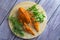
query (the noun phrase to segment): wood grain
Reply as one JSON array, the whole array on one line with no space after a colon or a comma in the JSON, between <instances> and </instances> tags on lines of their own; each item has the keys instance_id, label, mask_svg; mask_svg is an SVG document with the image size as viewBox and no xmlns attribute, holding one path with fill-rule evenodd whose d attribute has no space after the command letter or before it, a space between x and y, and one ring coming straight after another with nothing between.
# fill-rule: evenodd
<instances>
[{"instance_id":1,"label":"wood grain","mask_svg":"<svg viewBox=\"0 0 60 40\"><path fill-rule=\"evenodd\" d=\"M1 25L7 15L8 13L9 15L9 12L15 3L17 1L15 0L16 1L12 0L0 0L0 25Z\"/></svg>"},{"instance_id":2,"label":"wood grain","mask_svg":"<svg viewBox=\"0 0 60 40\"><path fill-rule=\"evenodd\" d=\"M48 18L48 23L47 23L47 26L45 30L38 38L30 39L30 40L59 40L60 37L60 0L41 0L39 4L45 9ZM7 18L4 21L0 27L0 40L24 40L15 36L13 33L10 31L9 26L8 27ZM16 4L22 1L18 0ZM5 10L0 8L0 12L1 10ZM5 9L8 10L8 9ZM2 7L2 8L4 8ZM1 5L2 6L2 5ZM5 5L4 5L5 6ZM6 7L7 8L7 7Z\"/></svg>"}]
</instances>

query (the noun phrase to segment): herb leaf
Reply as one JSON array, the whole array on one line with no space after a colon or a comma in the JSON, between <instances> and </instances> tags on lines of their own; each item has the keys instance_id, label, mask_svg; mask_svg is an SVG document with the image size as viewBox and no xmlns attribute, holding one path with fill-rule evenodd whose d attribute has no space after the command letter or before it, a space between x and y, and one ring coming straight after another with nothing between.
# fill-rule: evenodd
<instances>
[{"instance_id":1,"label":"herb leaf","mask_svg":"<svg viewBox=\"0 0 60 40\"><path fill-rule=\"evenodd\" d=\"M9 17L9 20L12 22L13 26L13 31L16 33L21 34L19 35L24 36L24 32L22 28L22 23L19 23L17 18L15 17Z\"/></svg>"},{"instance_id":2,"label":"herb leaf","mask_svg":"<svg viewBox=\"0 0 60 40\"><path fill-rule=\"evenodd\" d=\"M36 5L33 5L33 6L27 9L27 10L32 12L34 15L35 21L38 21L42 23L44 21L45 15L44 16L43 12L39 12L37 8L36 9Z\"/></svg>"}]
</instances>

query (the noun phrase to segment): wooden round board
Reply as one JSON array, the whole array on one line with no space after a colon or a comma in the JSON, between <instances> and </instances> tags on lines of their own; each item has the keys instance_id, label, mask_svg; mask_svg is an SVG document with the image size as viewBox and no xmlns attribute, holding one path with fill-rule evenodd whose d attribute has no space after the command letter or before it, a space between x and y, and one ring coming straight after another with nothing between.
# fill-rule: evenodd
<instances>
[{"instance_id":1,"label":"wooden round board","mask_svg":"<svg viewBox=\"0 0 60 40\"><path fill-rule=\"evenodd\" d=\"M43 11L43 14L46 16L43 23L40 23L39 28L39 32L36 32L33 28L33 30L35 34L35 36L32 35L25 32L24 31L24 36L20 36L20 35L15 33L12 29L13 27L12 23L8 20L9 24L9 26L12 32L17 36L24 39L30 39L38 36L41 35L45 28L46 28L47 18L45 10L39 5L35 6L39 9L39 12ZM19 3L16 5L14 7L11 11L9 17L11 16L15 16L19 7L22 7L26 9L34 5L35 4L37 3L33 2L25 1L27 2L23 2Z\"/></svg>"}]
</instances>

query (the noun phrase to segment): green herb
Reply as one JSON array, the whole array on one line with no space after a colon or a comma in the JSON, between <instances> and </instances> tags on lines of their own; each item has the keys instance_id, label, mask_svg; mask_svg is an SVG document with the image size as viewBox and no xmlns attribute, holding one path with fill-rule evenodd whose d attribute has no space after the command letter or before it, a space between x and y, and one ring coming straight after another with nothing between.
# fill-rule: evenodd
<instances>
[{"instance_id":1,"label":"green herb","mask_svg":"<svg viewBox=\"0 0 60 40\"><path fill-rule=\"evenodd\" d=\"M36 21L38 21L42 23L43 22L45 17L43 13L40 13L40 14L36 16Z\"/></svg>"},{"instance_id":2,"label":"green herb","mask_svg":"<svg viewBox=\"0 0 60 40\"><path fill-rule=\"evenodd\" d=\"M33 7L26 9L30 11L32 10L37 6L35 5L31 6Z\"/></svg>"},{"instance_id":3,"label":"green herb","mask_svg":"<svg viewBox=\"0 0 60 40\"><path fill-rule=\"evenodd\" d=\"M22 23L19 23L17 18L15 17L9 17L9 20L12 22L13 26L13 31L16 33L21 34L19 35L24 36L24 32L22 28Z\"/></svg>"},{"instance_id":4,"label":"green herb","mask_svg":"<svg viewBox=\"0 0 60 40\"><path fill-rule=\"evenodd\" d=\"M32 12L34 14L35 20L36 21L38 21L42 23L43 22L45 17L43 13L44 12L39 12L37 8L36 9L36 5L33 5L33 6L27 9L27 10Z\"/></svg>"}]
</instances>

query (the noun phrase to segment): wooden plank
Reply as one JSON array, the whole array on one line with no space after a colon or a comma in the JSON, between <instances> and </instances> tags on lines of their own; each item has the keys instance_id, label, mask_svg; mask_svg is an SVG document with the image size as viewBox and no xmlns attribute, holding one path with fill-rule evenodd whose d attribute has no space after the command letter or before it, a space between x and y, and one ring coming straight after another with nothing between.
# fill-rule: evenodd
<instances>
[{"instance_id":1,"label":"wooden plank","mask_svg":"<svg viewBox=\"0 0 60 40\"><path fill-rule=\"evenodd\" d=\"M9 40L10 39L13 37L13 33L11 31L9 27L6 19L5 19L3 23L0 27L0 39L5 39Z\"/></svg>"},{"instance_id":2,"label":"wooden plank","mask_svg":"<svg viewBox=\"0 0 60 40\"><path fill-rule=\"evenodd\" d=\"M54 0L51 0L49 1L49 0L45 0L45 1L43 0L40 3L42 6L46 11L47 12L48 20L50 19L51 16L55 12L55 10L57 10L58 9L58 6L60 3L59 3L60 1L56 0L54 1ZM1 29L0 29L1 31L0 31L0 35L3 35L0 37L2 39L3 38L3 39L13 40L14 39L14 40L20 40L20 38L15 37L15 35L12 34L8 27L7 19L5 19L5 21L3 23L0 27ZM49 27L48 27L48 24L47 27L43 33L43 34L39 36L37 40L47 40L48 31L50 32L48 28L50 27L50 28L52 28L50 27L51 24L50 23L51 22L52 23L53 21L52 22L51 21L48 22L49 25ZM31 40L35 40L35 39L31 39ZM4 32L1 32L1 31L4 31ZM3 33L5 33L4 35ZM4 30L4 29L6 29ZM52 31L52 29L51 30ZM18 0L19 1L19 0ZM53 1L53 2L52 2ZM54 15L53 16L54 16ZM55 16L56 16L56 15ZM54 17L53 18L54 18ZM52 19L52 18L51 19ZM55 24L54 24L55 25ZM8 30L8 31L7 31ZM51 33L52 34L52 33ZM14 38L15 38L15 39ZM49 39L50 39L50 38Z\"/></svg>"},{"instance_id":3,"label":"wooden plank","mask_svg":"<svg viewBox=\"0 0 60 40\"><path fill-rule=\"evenodd\" d=\"M59 30L60 26L60 21L59 23L60 19L60 6L59 6L57 11L55 13L53 17L52 18L51 20L50 18L50 22L48 24L49 28L48 26L49 30L48 32L49 32L47 36L48 36L48 39L55 40L57 40L57 37L60 36L59 34L60 32L60 28ZM54 34L54 35L53 36L53 34Z\"/></svg>"},{"instance_id":4,"label":"wooden plank","mask_svg":"<svg viewBox=\"0 0 60 40\"><path fill-rule=\"evenodd\" d=\"M8 13L13 5L14 5L15 2L16 2L16 0L14 1L14 0L0 0L0 40L10 40L11 39L11 37L14 37L12 36L13 34L11 32L9 28L7 21L5 18L7 16L7 14L10 14ZM4 19L5 19L5 20ZM2 22L3 22L3 23ZM1 24L2 24L2 25Z\"/></svg>"},{"instance_id":5,"label":"wooden plank","mask_svg":"<svg viewBox=\"0 0 60 40\"><path fill-rule=\"evenodd\" d=\"M40 6L41 4L42 6L45 10L48 18L47 17L48 21L53 14L55 10L56 10L60 3L60 0L43 0L40 2ZM42 3L42 1L43 1L43 2Z\"/></svg>"},{"instance_id":6,"label":"wooden plank","mask_svg":"<svg viewBox=\"0 0 60 40\"><path fill-rule=\"evenodd\" d=\"M13 6L15 4L16 0L0 0L0 25L1 25L7 15L8 14L10 13L8 13Z\"/></svg>"}]
</instances>

